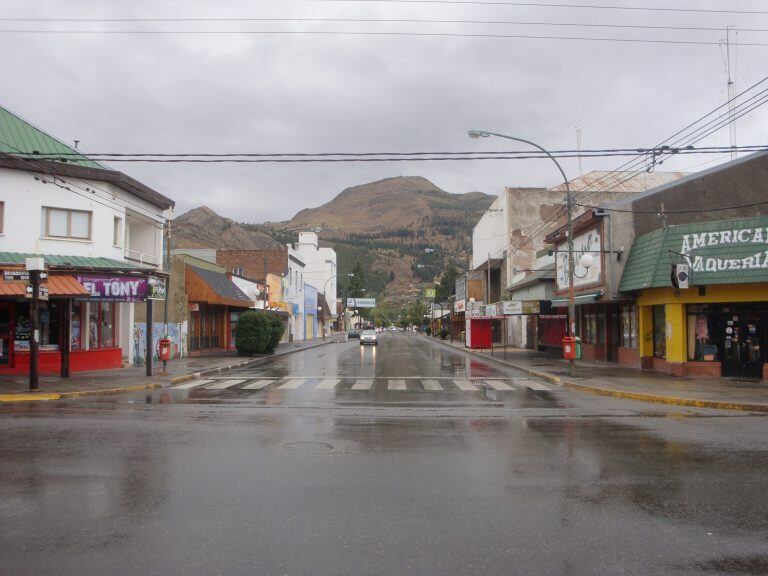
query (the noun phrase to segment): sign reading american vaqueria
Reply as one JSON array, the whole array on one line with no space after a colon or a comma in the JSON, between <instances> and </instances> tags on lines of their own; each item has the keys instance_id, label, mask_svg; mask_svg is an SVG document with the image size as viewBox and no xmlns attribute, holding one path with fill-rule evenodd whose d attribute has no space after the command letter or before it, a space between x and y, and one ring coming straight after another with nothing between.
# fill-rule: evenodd
<instances>
[{"instance_id":1,"label":"sign reading american vaqueria","mask_svg":"<svg viewBox=\"0 0 768 576\"><path fill-rule=\"evenodd\" d=\"M90 299L110 300L128 302L142 302L148 299L165 299L165 280L156 277L134 276L77 275L75 279L88 290Z\"/></svg>"},{"instance_id":2,"label":"sign reading american vaqueria","mask_svg":"<svg viewBox=\"0 0 768 576\"><path fill-rule=\"evenodd\" d=\"M687 263L690 268L692 285L709 285L760 282L768 282L768 217L761 216L752 218L721 220L670 226L644 235L635 239L621 280L620 291L626 291L652 287L671 286L670 272L672 263Z\"/></svg>"}]
</instances>

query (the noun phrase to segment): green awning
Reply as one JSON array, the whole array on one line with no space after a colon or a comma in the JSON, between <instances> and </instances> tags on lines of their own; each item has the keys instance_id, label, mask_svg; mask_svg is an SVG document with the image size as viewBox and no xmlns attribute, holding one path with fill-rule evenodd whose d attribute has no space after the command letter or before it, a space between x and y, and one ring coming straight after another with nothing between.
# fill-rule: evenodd
<instances>
[{"instance_id":1,"label":"green awning","mask_svg":"<svg viewBox=\"0 0 768 576\"><path fill-rule=\"evenodd\" d=\"M594 293L576 295L574 299L577 305L595 303L603 296L603 292L599 291ZM552 307L567 307L569 302L569 297L550 300Z\"/></svg>"},{"instance_id":2,"label":"green awning","mask_svg":"<svg viewBox=\"0 0 768 576\"><path fill-rule=\"evenodd\" d=\"M672 287L671 279L672 265L677 264L689 265L690 285L697 286L768 282L768 215L749 218L709 221L669 226L636 238L631 249L621 280L619 290L626 292L658 287Z\"/></svg>"}]
</instances>

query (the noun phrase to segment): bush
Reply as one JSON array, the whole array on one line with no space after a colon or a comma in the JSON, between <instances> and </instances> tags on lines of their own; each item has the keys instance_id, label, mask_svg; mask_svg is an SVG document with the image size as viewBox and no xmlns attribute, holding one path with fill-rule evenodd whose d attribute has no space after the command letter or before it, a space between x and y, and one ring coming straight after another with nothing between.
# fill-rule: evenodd
<instances>
[{"instance_id":1,"label":"bush","mask_svg":"<svg viewBox=\"0 0 768 576\"><path fill-rule=\"evenodd\" d=\"M266 314L262 312L248 311L239 316L236 327L236 347L239 355L244 356L263 353L269 350L272 336L271 333L271 324Z\"/></svg>"},{"instance_id":2,"label":"bush","mask_svg":"<svg viewBox=\"0 0 768 576\"><path fill-rule=\"evenodd\" d=\"M269 329L270 339L267 351L273 353L283 336L285 328L284 324L281 319L275 316L268 316L267 318L269 322Z\"/></svg>"}]
</instances>

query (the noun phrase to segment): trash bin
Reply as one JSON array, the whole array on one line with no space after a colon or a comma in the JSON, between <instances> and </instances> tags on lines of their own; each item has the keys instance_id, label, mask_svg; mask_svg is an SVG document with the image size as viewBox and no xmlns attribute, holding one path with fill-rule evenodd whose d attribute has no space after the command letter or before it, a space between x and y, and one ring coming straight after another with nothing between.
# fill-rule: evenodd
<instances>
[{"instance_id":1,"label":"trash bin","mask_svg":"<svg viewBox=\"0 0 768 576\"><path fill-rule=\"evenodd\" d=\"M172 342L170 338L160 338L158 344L158 356L159 360L166 361L170 359L171 355L171 346Z\"/></svg>"},{"instance_id":2,"label":"trash bin","mask_svg":"<svg viewBox=\"0 0 768 576\"><path fill-rule=\"evenodd\" d=\"M568 336L562 338L563 350L563 355L564 359L576 359L576 338Z\"/></svg>"},{"instance_id":3,"label":"trash bin","mask_svg":"<svg viewBox=\"0 0 768 576\"><path fill-rule=\"evenodd\" d=\"M577 359L581 359L582 357L582 352L581 341L580 337L575 337L575 358Z\"/></svg>"}]
</instances>

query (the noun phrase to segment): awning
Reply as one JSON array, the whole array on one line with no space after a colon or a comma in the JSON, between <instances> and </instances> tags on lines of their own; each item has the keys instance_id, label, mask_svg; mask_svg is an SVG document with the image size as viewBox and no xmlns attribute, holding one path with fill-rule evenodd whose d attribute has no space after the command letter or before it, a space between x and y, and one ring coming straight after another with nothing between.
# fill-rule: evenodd
<instances>
[{"instance_id":1,"label":"awning","mask_svg":"<svg viewBox=\"0 0 768 576\"><path fill-rule=\"evenodd\" d=\"M595 303L603 296L603 292L597 292L593 293L576 295L574 299L576 304L578 305ZM569 302L569 298L560 298L551 300L552 307L568 307Z\"/></svg>"},{"instance_id":2,"label":"awning","mask_svg":"<svg viewBox=\"0 0 768 576\"><path fill-rule=\"evenodd\" d=\"M189 302L199 302L246 308L252 308L257 304L238 288L226 274L193 266L186 265L185 286Z\"/></svg>"},{"instance_id":3,"label":"awning","mask_svg":"<svg viewBox=\"0 0 768 576\"><path fill-rule=\"evenodd\" d=\"M49 296L54 297L88 297L90 292L71 275L49 275L48 280L41 284L49 289ZM26 297L26 290L27 282L23 281L5 281L0 275L0 296L5 297Z\"/></svg>"}]
</instances>

